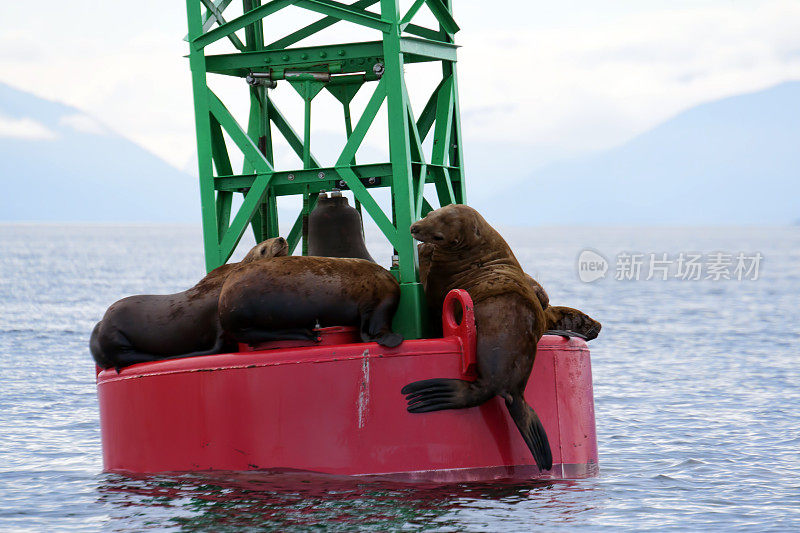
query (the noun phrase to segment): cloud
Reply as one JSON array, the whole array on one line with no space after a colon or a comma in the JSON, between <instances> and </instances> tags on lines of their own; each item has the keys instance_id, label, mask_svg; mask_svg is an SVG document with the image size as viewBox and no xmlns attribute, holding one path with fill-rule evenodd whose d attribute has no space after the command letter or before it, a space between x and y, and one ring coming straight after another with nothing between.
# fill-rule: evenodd
<instances>
[{"instance_id":1,"label":"cloud","mask_svg":"<svg viewBox=\"0 0 800 533\"><path fill-rule=\"evenodd\" d=\"M799 79L800 7L795 1L729 2L621 1L612 3L571 0L564 3L518 1L511 17L508 10L486 10L484 2L466 2L458 5L459 83L464 135L468 140L523 143L565 154L606 148L618 144L693 105L734 94L753 91L790 79ZM123 4L78 2L93 8L66 27L62 22L75 10L74 4L45 0L47 17L11 2L9 17L15 21L16 33L1 42L27 47L31 53L0 54L0 79L42 97L71 104L181 169L195 155L195 140L191 82L186 43L181 40L186 31L184 5L143 0L137 13L126 11L122 17ZM242 124L246 124L247 89L241 80L222 80L213 86ZM314 104L312 123L315 129L342 129L341 107L326 109L324 90ZM284 85L272 93L298 132L302 131L302 100ZM409 91L424 91L428 76L416 73L423 65L407 66ZM60 45L42 48L21 36L41 31ZM364 105L373 83L356 96L356 104ZM331 30L348 30L343 39L354 38L351 25L340 25ZM417 114L425 101L411 94ZM266 29L270 38L279 36L274 25ZM437 74L440 66L432 63L430 73Z\"/></svg>"},{"instance_id":2,"label":"cloud","mask_svg":"<svg viewBox=\"0 0 800 533\"><path fill-rule=\"evenodd\" d=\"M800 79L800 65L792 53L800 48L800 6L796 2L774 1L742 4L708 2L706 8L663 8L604 17L578 17L564 22L530 30L518 27L464 31L459 67L463 114L487 105L518 104L513 116L492 118L464 124L465 135L491 140L524 138L535 144L555 143L581 150L597 150L618 144L689 107L714 99L761 89L789 79Z\"/></svg>"},{"instance_id":3,"label":"cloud","mask_svg":"<svg viewBox=\"0 0 800 533\"><path fill-rule=\"evenodd\" d=\"M29 140L51 140L55 139L59 136L44 125L30 118L14 118L0 115L0 138L11 138Z\"/></svg>"},{"instance_id":4,"label":"cloud","mask_svg":"<svg viewBox=\"0 0 800 533\"><path fill-rule=\"evenodd\" d=\"M59 120L59 125L72 128L75 132L99 135L104 135L109 133L109 130L95 119L85 114L80 113L76 114L62 116Z\"/></svg>"}]
</instances>

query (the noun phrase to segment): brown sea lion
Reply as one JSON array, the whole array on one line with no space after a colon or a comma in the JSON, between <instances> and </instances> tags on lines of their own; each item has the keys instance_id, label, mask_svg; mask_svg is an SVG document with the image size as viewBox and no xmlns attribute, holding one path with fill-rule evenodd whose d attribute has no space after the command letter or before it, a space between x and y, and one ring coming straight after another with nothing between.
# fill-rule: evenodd
<instances>
[{"instance_id":1,"label":"brown sea lion","mask_svg":"<svg viewBox=\"0 0 800 533\"><path fill-rule=\"evenodd\" d=\"M414 238L432 246L424 251L430 255L425 280L426 295L432 308L441 309L445 295L451 290L458 288L467 290L473 300L477 333L477 351L478 379L472 382L458 379L428 379L407 384L401 391L408 398L408 412L417 413L477 406L498 395L504 398L506 406L540 469L549 470L552 466L552 456L545 430L535 412L526 402L523 395L534 362L537 344L547 325L539 298L506 242L474 209L463 205L449 205L431 212L422 220L412 225L410 229Z\"/></svg>"},{"instance_id":2,"label":"brown sea lion","mask_svg":"<svg viewBox=\"0 0 800 533\"><path fill-rule=\"evenodd\" d=\"M602 327L601 323L595 320L581 311L573 308L561 306L549 306L544 310L547 322L547 333L568 336L577 336L587 341L596 339Z\"/></svg>"},{"instance_id":3,"label":"brown sea lion","mask_svg":"<svg viewBox=\"0 0 800 533\"><path fill-rule=\"evenodd\" d=\"M538 299L546 315L547 333L568 336L577 336L586 340L592 340L597 337L601 329L601 324L578 309L560 306L550 306L549 297L544 288L531 276L526 274L527 280ZM423 242L418 245L420 281L425 288L434 244ZM429 316L441 319L441 309L430 309ZM440 322L437 327L441 328Z\"/></svg>"},{"instance_id":4,"label":"brown sea lion","mask_svg":"<svg viewBox=\"0 0 800 533\"><path fill-rule=\"evenodd\" d=\"M418 246L418 259L420 278L420 283L425 287L428 271L430 267L431 258L434 246L432 243L421 242ZM528 281L540 302L543 309L549 307L549 296L543 287L533 278L529 275L525 274ZM430 316L436 316L441 313L437 312Z\"/></svg>"},{"instance_id":5,"label":"brown sea lion","mask_svg":"<svg viewBox=\"0 0 800 533\"><path fill-rule=\"evenodd\" d=\"M361 216L357 210L349 205L347 198L341 195L340 191L332 191L329 196L323 193L318 198L316 208L309 214L308 227L308 256L352 258L359 258L374 262L365 245Z\"/></svg>"},{"instance_id":6,"label":"brown sea lion","mask_svg":"<svg viewBox=\"0 0 800 533\"><path fill-rule=\"evenodd\" d=\"M256 262L242 266L225 280L219 299L219 316L223 329L237 341L253 344L274 340L299 339L317 339L312 330L317 322L321 327L334 326L357 326L364 342L374 341L384 346L395 347L403 341L402 336L391 331L391 323L399 302L400 291L399 284L389 272L378 265L362 259L291 256Z\"/></svg>"},{"instance_id":7,"label":"brown sea lion","mask_svg":"<svg viewBox=\"0 0 800 533\"><path fill-rule=\"evenodd\" d=\"M550 304L548 295L544 288L532 277L526 273L526 276L538 299L543 309L547 308Z\"/></svg>"},{"instance_id":8,"label":"brown sea lion","mask_svg":"<svg viewBox=\"0 0 800 533\"><path fill-rule=\"evenodd\" d=\"M180 293L165 295L138 295L125 298L111 305L100 322L95 326L90 339L90 351L96 362L102 368L120 368L137 363L154 361L175 357L187 357L221 353L237 346L224 337L217 315L217 303L224 280L241 265L248 264L261 259L287 255L288 243L281 237L265 241L254 247L240 263L225 264L213 270L191 289Z\"/></svg>"}]
</instances>

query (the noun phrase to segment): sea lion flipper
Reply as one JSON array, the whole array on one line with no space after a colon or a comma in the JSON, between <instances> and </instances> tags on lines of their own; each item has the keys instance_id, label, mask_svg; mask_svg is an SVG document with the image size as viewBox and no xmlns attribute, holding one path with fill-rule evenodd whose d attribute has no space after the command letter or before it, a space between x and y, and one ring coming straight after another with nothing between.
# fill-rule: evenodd
<instances>
[{"instance_id":1,"label":"sea lion flipper","mask_svg":"<svg viewBox=\"0 0 800 533\"><path fill-rule=\"evenodd\" d=\"M396 311L399 300L399 293L383 298L372 311L361 311L361 327L360 325L362 339L366 342L374 341L382 346L393 348L401 344L404 339L402 335L391 330L391 323Z\"/></svg>"},{"instance_id":2,"label":"sea lion flipper","mask_svg":"<svg viewBox=\"0 0 800 533\"><path fill-rule=\"evenodd\" d=\"M588 341L597 338L602 327L601 323L595 320L588 315L577 309L561 306L551 306L545 309L545 313L547 324L547 329L553 331L564 331L574 333L569 336L578 336Z\"/></svg>"},{"instance_id":3,"label":"sea lion flipper","mask_svg":"<svg viewBox=\"0 0 800 533\"><path fill-rule=\"evenodd\" d=\"M482 404L492 396L477 383L456 379L435 378L413 382L403 387L400 392L405 395L408 402L407 411L413 413L423 413L440 410L466 408Z\"/></svg>"},{"instance_id":4,"label":"sea lion flipper","mask_svg":"<svg viewBox=\"0 0 800 533\"><path fill-rule=\"evenodd\" d=\"M379 345L391 348L397 347L399 345L404 341L403 336L398 333L389 331L383 333L378 336L375 340Z\"/></svg>"},{"instance_id":5,"label":"sea lion flipper","mask_svg":"<svg viewBox=\"0 0 800 533\"><path fill-rule=\"evenodd\" d=\"M532 408L527 403L521 395L506 400L506 406L511 416L519 430L525 442L532 454L536 463L540 470L550 470L552 467L552 453L549 445L549 441L544 428L538 416Z\"/></svg>"}]
</instances>

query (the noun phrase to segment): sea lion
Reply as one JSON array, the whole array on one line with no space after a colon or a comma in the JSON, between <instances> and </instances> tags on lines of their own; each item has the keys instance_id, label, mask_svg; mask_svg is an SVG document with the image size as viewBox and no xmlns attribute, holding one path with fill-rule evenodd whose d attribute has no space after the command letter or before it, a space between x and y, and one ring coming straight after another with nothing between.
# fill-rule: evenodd
<instances>
[{"instance_id":1,"label":"sea lion","mask_svg":"<svg viewBox=\"0 0 800 533\"><path fill-rule=\"evenodd\" d=\"M434 246L432 243L422 242L418 244L418 263L419 267L420 283L425 287L428 272L430 268L431 257L433 253ZM543 309L549 307L549 296L545 290L534 278L525 273L527 279L538 299Z\"/></svg>"},{"instance_id":2,"label":"sea lion","mask_svg":"<svg viewBox=\"0 0 800 533\"><path fill-rule=\"evenodd\" d=\"M547 322L547 333L560 335L568 337L575 336L588 340L596 339L602 327L601 323L588 316L580 310L568 307L560 306L549 306L544 310Z\"/></svg>"},{"instance_id":3,"label":"sea lion","mask_svg":"<svg viewBox=\"0 0 800 533\"><path fill-rule=\"evenodd\" d=\"M95 326L90 339L90 351L97 364L102 368L120 368L137 363L161 360L166 358L199 356L220 353L237 346L224 337L217 315L217 303L224 280L241 265L248 264L260 259L287 255L288 243L281 237L262 242L251 250L240 263L225 264L213 270L191 289L180 293L165 295L140 295L127 297L111 305L100 322Z\"/></svg>"},{"instance_id":4,"label":"sea lion","mask_svg":"<svg viewBox=\"0 0 800 533\"><path fill-rule=\"evenodd\" d=\"M534 410L526 402L523 394L535 359L537 343L546 329L545 315L538 297L507 243L475 210L467 206L452 204L433 211L409 228L415 239L431 245L425 281L426 296L433 308L441 309L445 295L451 290L458 288L467 290L473 300L477 335L477 356L478 378L473 382L457 379L427 379L411 383L402 388L401 393L406 395L409 412L417 413L477 406L498 395L502 397L509 412L540 469L549 470L552 466L552 455L545 430Z\"/></svg>"},{"instance_id":5,"label":"sea lion","mask_svg":"<svg viewBox=\"0 0 800 533\"><path fill-rule=\"evenodd\" d=\"M348 199L337 190L333 190L329 196L323 193L318 198L316 208L309 214L308 225L308 256L351 258L359 258L374 262L365 245L361 216L355 208L349 206Z\"/></svg>"},{"instance_id":6,"label":"sea lion","mask_svg":"<svg viewBox=\"0 0 800 533\"><path fill-rule=\"evenodd\" d=\"M547 293L543 287L532 277L530 275L526 274L527 279L538 299L543 309L547 308L549 305L549 297Z\"/></svg>"},{"instance_id":7,"label":"sea lion","mask_svg":"<svg viewBox=\"0 0 800 533\"><path fill-rule=\"evenodd\" d=\"M239 268L224 281L219 300L219 316L223 329L237 341L253 344L274 340L299 339L318 339L312 330L317 322L321 327L334 326L357 326L364 342L374 341L384 346L395 347L403 341L402 336L391 331L391 322L399 302L400 292L399 284L387 270L364 259L291 256L250 263Z\"/></svg>"},{"instance_id":8,"label":"sea lion","mask_svg":"<svg viewBox=\"0 0 800 533\"><path fill-rule=\"evenodd\" d=\"M588 341L596 338L601 330L601 324L578 309L561 306L550 306L549 297L542 285L529 275L525 274L526 279L537 297L545 313L547 333L569 337L576 336ZM418 246L420 281L425 289L434 245L430 243L422 242ZM437 332L441 333L441 308L431 309L428 314L435 322L432 326Z\"/></svg>"},{"instance_id":9,"label":"sea lion","mask_svg":"<svg viewBox=\"0 0 800 533\"><path fill-rule=\"evenodd\" d=\"M429 292L426 286L427 279L434 247L433 243L421 242L418 246L418 259L420 282L427 293ZM525 274L526 279L540 303L542 308L545 309L549 306L549 297L546 291L536 280L529 275ZM435 307L439 302L430 302L428 316L432 317L433 323L431 326L434 334L441 333L441 307ZM564 329L562 328L547 328L550 329ZM458 321L461 318L456 317Z\"/></svg>"}]
</instances>

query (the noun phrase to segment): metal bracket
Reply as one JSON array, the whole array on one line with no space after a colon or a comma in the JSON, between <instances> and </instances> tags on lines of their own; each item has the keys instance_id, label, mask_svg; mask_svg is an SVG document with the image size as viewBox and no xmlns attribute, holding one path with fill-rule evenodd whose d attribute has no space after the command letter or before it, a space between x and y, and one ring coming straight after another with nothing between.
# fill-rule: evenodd
<instances>
[{"instance_id":1,"label":"metal bracket","mask_svg":"<svg viewBox=\"0 0 800 533\"><path fill-rule=\"evenodd\" d=\"M382 181L381 177L370 177L366 178L359 178L361 182L365 187L369 187L380 186ZM338 180L336 183L337 188L341 190L349 190L349 188L344 180Z\"/></svg>"}]
</instances>

